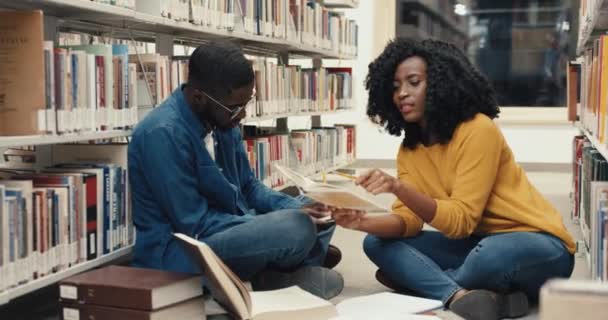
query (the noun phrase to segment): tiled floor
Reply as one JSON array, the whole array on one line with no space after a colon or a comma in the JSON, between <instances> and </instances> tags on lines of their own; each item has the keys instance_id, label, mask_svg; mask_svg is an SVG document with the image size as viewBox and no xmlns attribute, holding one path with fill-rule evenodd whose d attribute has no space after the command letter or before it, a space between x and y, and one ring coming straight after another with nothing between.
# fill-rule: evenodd
<instances>
[{"instance_id":1,"label":"tiled floor","mask_svg":"<svg viewBox=\"0 0 608 320\"><path fill-rule=\"evenodd\" d=\"M343 261L335 268L345 277L345 288L342 294L333 300L337 303L346 298L385 291L389 290L375 280L374 275L376 268L366 257L362 249L363 233L342 229L338 229L333 240L334 244L338 246L343 252ZM570 209L569 196L571 179L570 174L564 173L542 172L527 173L532 182L551 202L563 215L565 223L576 239L581 239L579 226L571 223L569 216ZM573 278L588 278L586 260L577 256ZM392 203L394 198L389 195L382 195L376 200L388 204ZM443 319L462 319L449 312L442 312L438 315ZM533 310L529 316L520 319L538 319L538 310ZM349 185L349 182L345 182L339 178L335 178L342 185ZM386 171L395 174L389 170Z\"/></svg>"}]
</instances>

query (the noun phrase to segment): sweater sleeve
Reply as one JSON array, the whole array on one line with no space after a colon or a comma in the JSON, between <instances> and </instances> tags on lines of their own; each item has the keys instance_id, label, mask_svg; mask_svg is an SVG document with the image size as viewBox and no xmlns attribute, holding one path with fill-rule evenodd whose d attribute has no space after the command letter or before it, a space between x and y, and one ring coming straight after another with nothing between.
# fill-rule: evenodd
<instances>
[{"instance_id":1,"label":"sweater sleeve","mask_svg":"<svg viewBox=\"0 0 608 320\"><path fill-rule=\"evenodd\" d=\"M398 199L392 204L392 213L397 215L402 218L405 224L405 231L403 235L405 237L412 237L418 234L422 230L423 224L423 220L420 218L411 210L406 206ZM405 164L405 162L400 153L397 158L397 162L398 180L406 182L416 188L416 185L409 176Z\"/></svg>"},{"instance_id":2,"label":"sweater sleeve","mask_svg":"<svg viewBox=\"0 0 608 320\"><path fill-rule=\"evenodd\" d=\"M500 164L501 152L504 145L504 139L498 128L490 118L483 117L472 121L455 137L457 143L455 176L451 193L447 199L436 199L437 206L434 218L429 224L450 238L464 238L470 236L476 228L486 207L487 202L494 186Z\"/></svg>"}]
</instances>

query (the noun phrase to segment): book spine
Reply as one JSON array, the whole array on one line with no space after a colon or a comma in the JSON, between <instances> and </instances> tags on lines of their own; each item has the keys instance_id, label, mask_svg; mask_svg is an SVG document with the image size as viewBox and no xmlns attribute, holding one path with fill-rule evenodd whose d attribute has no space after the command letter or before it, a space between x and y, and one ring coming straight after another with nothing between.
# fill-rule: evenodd
<instances>
[{"instance_id":1,"label":"book spine","mask_svg":"<svg viewBox=\"0 0 608 320\"><path fill-rule=\"evenodd\" d=\"M77 303L81 305L93 305L123 308L136 309L144 311L152 311L152 292L147 290L128 288L120 288L101 285L89 285L74 283L69 281L65 281L59 284L59 293L61 301L68 303Z\"/></svg>"}]
</instances>

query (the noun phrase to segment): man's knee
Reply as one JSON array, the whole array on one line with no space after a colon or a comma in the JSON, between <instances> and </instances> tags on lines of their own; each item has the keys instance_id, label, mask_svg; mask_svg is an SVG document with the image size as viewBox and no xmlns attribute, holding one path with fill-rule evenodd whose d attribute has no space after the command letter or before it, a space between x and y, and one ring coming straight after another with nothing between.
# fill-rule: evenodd
<instances>
[{"instance_id":1,"label":"man's knee","mask_svg":"<svg viewBox=\"0 0 608 320\"><path fill-rule=\"evenodd\" d=\"M292 248L298 251L305 251L307 252L311 250L317 238L317 234L315 226L310 217L299 210L283 210L272 213L275 227L270 231L268 235L276 243L290 243Z\"/></svg>"}]
</instances>

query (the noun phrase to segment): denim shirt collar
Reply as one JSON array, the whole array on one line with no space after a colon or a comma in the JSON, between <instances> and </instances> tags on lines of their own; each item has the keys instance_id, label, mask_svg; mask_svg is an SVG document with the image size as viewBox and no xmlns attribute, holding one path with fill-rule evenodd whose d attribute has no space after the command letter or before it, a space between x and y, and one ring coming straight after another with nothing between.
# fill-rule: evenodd
<instances>
[{"instance_id":1,"label":"denim shirt collar","mask_svg":"<svg viewBox=\"0 0 608 320\"><path fill-rule=\"evenodd\" d=\"M181 117L186 124L189 130L201 138L205 138L209 131L201 122L196 114L192 110L183 93L183 89L185 88L186 84L184 84L174 91L172 95L176 100L177 104L177 108Z\"/></svg>"}]
</instances>

